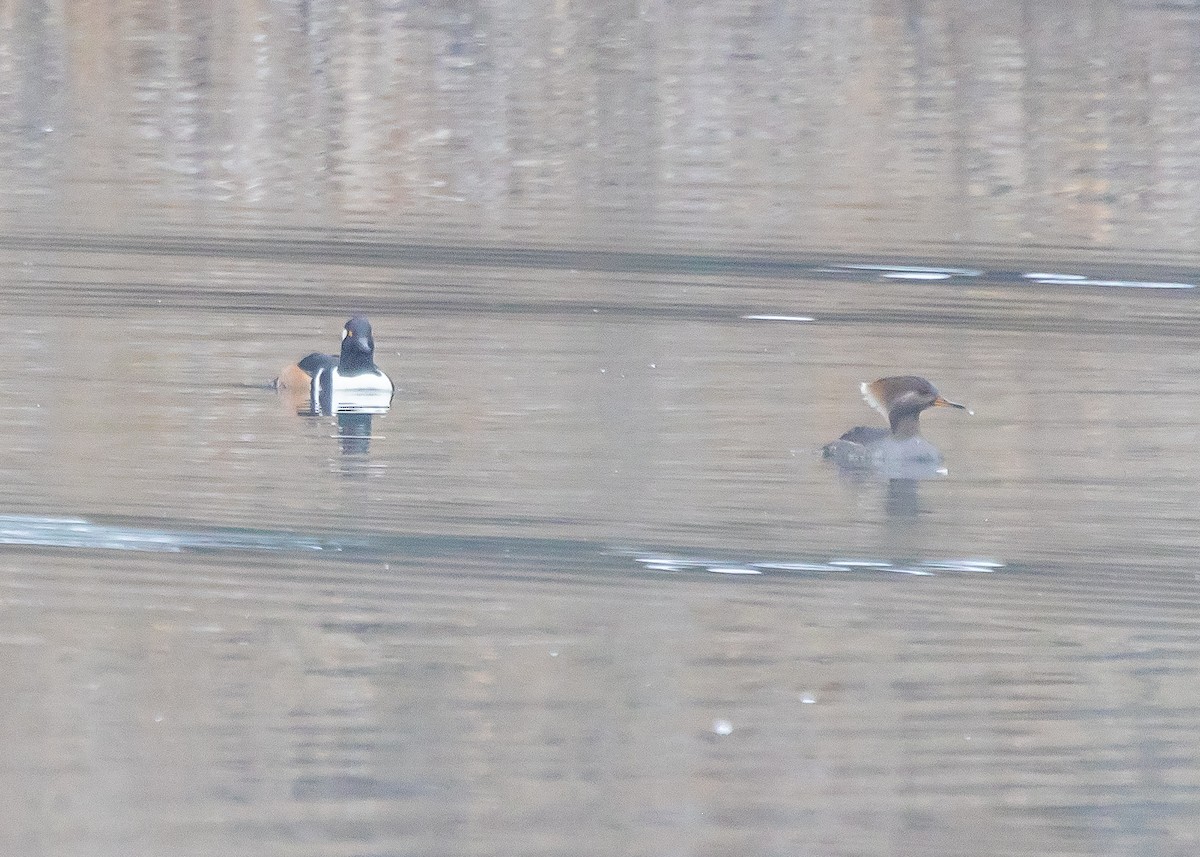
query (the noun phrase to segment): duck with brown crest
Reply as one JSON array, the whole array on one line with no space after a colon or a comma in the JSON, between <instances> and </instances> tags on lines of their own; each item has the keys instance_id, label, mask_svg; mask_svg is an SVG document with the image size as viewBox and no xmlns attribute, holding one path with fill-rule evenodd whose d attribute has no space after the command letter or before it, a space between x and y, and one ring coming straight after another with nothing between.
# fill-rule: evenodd
<instances>
[{"instance_id":1,"label":"duck with brown crest","mask_svg":"<svg viewBox=\"0 0 1200 857\"><path fill-rule=\"evenodd\" d=\"M861 384L860 390L865 401L888 419L889 428L857 426L823 447L824 457L832 460L840 467L850 469L878 468L887 470L900 466L935 467L943 461L942 453L920 434L919 417L922 411L934 407L948 407L972 412L963 405L945 399L929 381L919 376L892 376Z\"/></svg>"}]
</instances>

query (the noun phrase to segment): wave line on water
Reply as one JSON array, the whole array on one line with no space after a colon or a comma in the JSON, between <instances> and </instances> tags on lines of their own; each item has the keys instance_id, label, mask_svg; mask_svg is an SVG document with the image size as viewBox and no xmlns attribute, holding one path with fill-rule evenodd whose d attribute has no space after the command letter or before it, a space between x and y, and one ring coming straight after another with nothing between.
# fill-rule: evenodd
<instances>
[{"instance_id":1,"label":"wave line on water","mask_svg":"<svg viewBox=\"0 0 1200 857\"><path fill-rule=\"evenodd\" d=\"M85 518L7 514L0 516L0 545L32 547L168 553L209 552L327 553L346 559L378 559L391 556L500 555L551 555L595 559L618 556L630 559L643 570L658 572L700 572L730 576L870 572L929 576L939 573L990 573L1006 567L1002 562L984 558L936 558L901 560L835 557L815 559L763 559L749 561L733 558L718 559L690 553L624 548L586 540L439 535L353 533L313 535L285 531L227 527L153 527L125 521L102 522Z\"/></svg>"},{"instance_id":2,"label":"wave line on water","mask_svg":"<svg viewBox=\"0 0 1200 857\"><path fill-rule=\"evenodd\" d=\"M647 570L661 572L699 572L727 575L795 574L871 572L920 576L934 576L940 572L959 573L992 573L1005 568L1005 563L992 559L970 558L945 558L904 561L892 560L833 558L823 560L801 561L760 561L744 562L660 553L635 554L632 558Z\"/></svg>"}]
</instances>

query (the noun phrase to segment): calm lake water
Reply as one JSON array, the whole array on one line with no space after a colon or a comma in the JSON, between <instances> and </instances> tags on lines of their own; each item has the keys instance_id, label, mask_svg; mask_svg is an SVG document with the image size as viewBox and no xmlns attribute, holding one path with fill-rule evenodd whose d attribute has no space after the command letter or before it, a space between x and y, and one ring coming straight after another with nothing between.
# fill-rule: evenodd
<instances>
[{"instance_id":1,"label":"calm lake water","mask_svg":"<svg viewBox=\"0 0 1200 857\"><path fill-rule=\"evenodd\" d=\"M0 655L7 715L0 721L0 853L27 855L1096 855L1193 855L1200 847L1200 452L1200 213L1200 9L1194 4L995 4L987 9L951 3L246 4L29 4L6 13L0 32L0 362ZM920 482L844 476L821 457L821 446L852 425L879 422L857 394L861 380L916 372L976 412L928 412L923 432L945 452L947 474ZM331 417L299 417L265 385L290 360L336 346L346 316L361 309L374 323L377 361L397 383L391 410L358 432Z\"/></svg>"}]
</instances>

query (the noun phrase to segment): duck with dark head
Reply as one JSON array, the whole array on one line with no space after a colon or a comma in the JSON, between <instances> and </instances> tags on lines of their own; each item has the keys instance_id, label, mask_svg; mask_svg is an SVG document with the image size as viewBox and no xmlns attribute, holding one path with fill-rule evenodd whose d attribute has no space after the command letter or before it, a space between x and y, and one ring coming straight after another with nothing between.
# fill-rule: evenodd
<instances>
[{"instance_id":1,"label":"duck with dark head","mask_svg":"<svg viewBox=\"0 0 1200 857\"><path fill-rule=\"evenodd\" d=\"M343 328L340 352L337 356L315 352L284 368L274 382L273 387L287 395L301 413L328 414L347 412L386 413L394 390L393 382L374 362L375 344L370 323L364 315L353 315Z\"/></svg>"}]
</instances>

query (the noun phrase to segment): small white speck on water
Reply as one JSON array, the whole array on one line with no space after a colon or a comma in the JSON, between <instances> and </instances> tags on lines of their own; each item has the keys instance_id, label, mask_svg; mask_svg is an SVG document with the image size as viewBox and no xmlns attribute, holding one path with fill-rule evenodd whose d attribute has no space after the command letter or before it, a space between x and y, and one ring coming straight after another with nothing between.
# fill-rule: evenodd
<instances>
[{"instance_id":1,"label":"small white speck on water","mask_svg":"<svg viewBox=\"0 0 1200 857\"><path fill-rule=\"evenodd\" d=\"M733 729L732 723L728 720L719 718L714 720L711 727L713 733L722 736L726 736L732 733Z\"/></svg>"}]
</instances>

